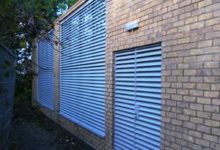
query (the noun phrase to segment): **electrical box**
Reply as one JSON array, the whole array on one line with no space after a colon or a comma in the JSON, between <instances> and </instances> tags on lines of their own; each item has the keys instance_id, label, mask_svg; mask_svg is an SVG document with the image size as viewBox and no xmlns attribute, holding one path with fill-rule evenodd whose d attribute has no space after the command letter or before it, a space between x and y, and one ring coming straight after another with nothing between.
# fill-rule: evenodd
<instances>
[{"instance_id":1,"label":"electrical box","mask_svg":"<svg viewBox=\"0 0 220 150\"><path fill-rule=\"evenodd\" d=\"M131 31L139 28L139 21L135 20L137 21L134 21L130 22L125 25L125 31Z\"/></svg>"}]
</instances>

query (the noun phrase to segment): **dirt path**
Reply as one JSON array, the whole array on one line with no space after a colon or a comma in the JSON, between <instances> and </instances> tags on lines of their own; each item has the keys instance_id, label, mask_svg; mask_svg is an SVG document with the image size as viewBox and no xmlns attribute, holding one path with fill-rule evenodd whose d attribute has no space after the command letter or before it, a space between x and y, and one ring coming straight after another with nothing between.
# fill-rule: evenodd
<instances>
[{"instance_id":1,"label":"dirt path","mask_svg":"<svg viewBox=\"0 0 220 150\"><path fill-rule=\"evenodd\" d=\"M26 103L20 103L15 105L13 121L12 122L11 133L11 137L10 137L12 142L10 150L92 150L92 148L85 144L81 141L66 131L50 120L40 112L37 110L31 107L30 104Z\"/></svg>"}]
</instances>

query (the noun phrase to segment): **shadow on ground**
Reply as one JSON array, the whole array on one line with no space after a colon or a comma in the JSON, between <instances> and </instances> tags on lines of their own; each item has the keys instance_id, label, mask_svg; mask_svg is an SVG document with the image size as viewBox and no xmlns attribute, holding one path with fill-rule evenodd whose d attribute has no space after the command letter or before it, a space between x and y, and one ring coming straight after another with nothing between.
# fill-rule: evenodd
<instances>
[{"instance_id":1,"label":"shadow on ground","mask_svg":"<svg viewBox=\"0 0 220 150\"><path fill-rule=\"evenodd\" d=\"M15 104L14 110L14 114L12 122L10 139L11 141L10 150L92 150L92 148L87 145L53 122L35 108L31 107L31 106L30 102L20 102Z\"/></svg>"}]
</instances>

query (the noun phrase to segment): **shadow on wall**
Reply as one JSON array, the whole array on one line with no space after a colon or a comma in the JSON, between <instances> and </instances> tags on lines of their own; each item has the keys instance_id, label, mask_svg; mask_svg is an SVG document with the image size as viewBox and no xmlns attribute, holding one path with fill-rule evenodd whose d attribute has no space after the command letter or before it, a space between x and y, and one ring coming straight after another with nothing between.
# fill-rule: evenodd
<instances>
[{"instance_id":1,"label":"shadow on wall","mask_svg":"<svg viewBox=\"0 0 220 150\"><path fill-rule=\"evenodd\" d=\"M6 48L0 44L0 150L7 150L9 145L9 140L8 140L10 128L11 119L13 110L14 93L15 87L15 69L16 57Z\"/></svg>"}]
</instances>

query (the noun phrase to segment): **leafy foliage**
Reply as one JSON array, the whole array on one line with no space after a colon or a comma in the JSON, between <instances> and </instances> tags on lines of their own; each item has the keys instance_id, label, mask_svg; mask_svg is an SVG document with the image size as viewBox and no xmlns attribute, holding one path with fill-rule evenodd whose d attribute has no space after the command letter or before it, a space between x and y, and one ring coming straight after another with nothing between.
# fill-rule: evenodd
<instances>
[{"instance_id":1,"label":"leafy foliage","mask_svg":"<svg viewBox=\"0 0 220 150\"><path fill-rule=\"evenodd\" d=\"M26 48L26 45L24 41L29 42L34 39L37 35L46 33L52 26L52 22L61 14L57 12L61 12L65 10L71 5L77 1L75 0L1 0L0 3L0 40L5 42L4 43L11 48Z\"/></svg>"},{"instance_id":2,"label":"leafy foliage","mask_svg":"<svg viewBox=\"0 0 220 150\"><path fill-rule=\"evenodd\" d=\"M32 41L37 37L44 34L50 30L53 26L53 21L73 4L78 0L0 0L0 42L7 47L14 51L17 56L18 60L18 64L16 68L17 72L17 94L20 93L31 94L31 84L32 75L29 71L31 67L32 63L31 59Z\"/></svg>"}]
</instances>

